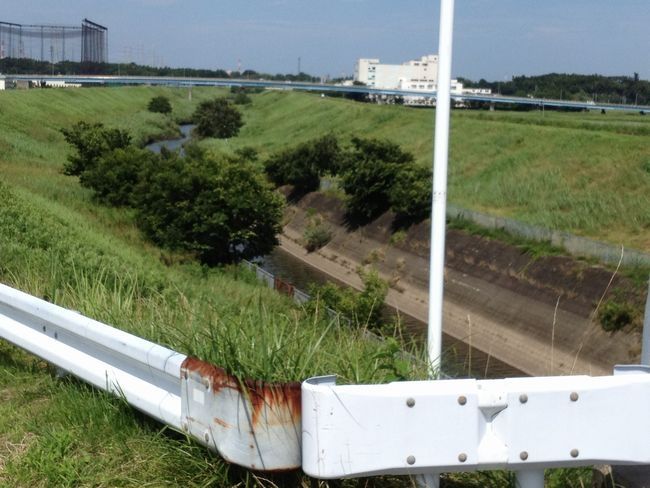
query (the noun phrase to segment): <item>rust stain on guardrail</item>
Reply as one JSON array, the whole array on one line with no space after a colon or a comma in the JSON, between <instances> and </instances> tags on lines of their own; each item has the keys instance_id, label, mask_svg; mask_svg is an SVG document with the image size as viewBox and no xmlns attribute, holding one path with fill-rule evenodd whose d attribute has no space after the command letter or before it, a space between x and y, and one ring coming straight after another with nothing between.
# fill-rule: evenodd
<instances>
[{"instance_id":1,"label":"rust stain on guardrail","mask_svg":"<svg viewBox=\"0 0 650 488\"><path fill-rule=\"evenodd\" d=\"M181 366L182 393L184 406L183 416L184 428L196 438L221 454L226 460L255 470L272 471L283 471L300 468L301 464L301 382L271 383L249 379L240 380L222 368L189 356Z\"/></svg>"}]
</instances>

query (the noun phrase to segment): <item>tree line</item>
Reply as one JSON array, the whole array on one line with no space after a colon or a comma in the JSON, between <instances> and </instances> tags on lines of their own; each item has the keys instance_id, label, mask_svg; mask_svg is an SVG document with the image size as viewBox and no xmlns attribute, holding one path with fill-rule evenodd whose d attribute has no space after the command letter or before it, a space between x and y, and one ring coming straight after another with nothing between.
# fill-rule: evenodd
<instances>
[{"instance_id":1,"label":"tree line","mask_svg":"<svg viewBox=\"0 0 650 488\"><path fill-rule=\"evenodd\" d=\"M511 80L497 81L488 81L482 78L477 82L464 78L459 78L467 88L489 88L496 94L524 97L529 96L533 97L572 100L577 101L592 101L604 103L620 103L646 105L650 104L650 81L640 79L638 73L628 76L612 76L550 73L538 76L514 76Z\"/></svg>"},{"instance_id":2,"label":"tree line","mask_svg":"<svg viewBox=\"0 0 650 488\"><path fill-rule=\"evenodd\" d=\"M296 74L284 74L280 73L274 74L258 72L254 70L228 71L221 69L208 69L157 67L130 63L95 63L68 61L68 60L55 63L24 58L1 58L0 63L0 73L9 74L81 75L136 76L158 76L204 78L262 79L278 81L317 82L321 79L303 72Z\"/></svg>"}]
</instances>

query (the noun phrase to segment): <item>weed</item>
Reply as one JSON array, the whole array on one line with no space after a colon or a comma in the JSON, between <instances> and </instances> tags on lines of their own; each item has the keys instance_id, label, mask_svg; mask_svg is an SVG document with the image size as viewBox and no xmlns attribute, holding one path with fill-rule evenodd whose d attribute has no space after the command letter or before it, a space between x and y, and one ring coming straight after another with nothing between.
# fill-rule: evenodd
<instances>
[{"instance_id":1,"label":"weed","mask_svg":"<svg viewBox=\"0 0 650 488\"><path fill-rule=\"evenodd\" d=\"M635 311L633 307L627 303L618 302L613 300L609 300L602 305L598 313L598 318L600 323L604 330L611 332L619 330L632 323L634 318Z\"/></svg>"}]
</instances>

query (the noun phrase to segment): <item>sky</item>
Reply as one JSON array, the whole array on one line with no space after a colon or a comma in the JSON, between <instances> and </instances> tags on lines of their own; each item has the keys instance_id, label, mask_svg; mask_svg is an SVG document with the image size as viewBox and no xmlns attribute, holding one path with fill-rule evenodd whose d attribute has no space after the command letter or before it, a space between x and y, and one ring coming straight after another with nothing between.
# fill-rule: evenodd
<instances>
[{"instance_id":1,"label":"sky","mask_svg":"<svg viewBox=\"0 0 650 488\"><path fill-rule=\"evenodd\" d=\"M4 2L0 15L1 21L29 24L78 24L85 17L109 28L109 61L199 68L246 69L272 73L296 73L299 57L301 70L314 75L335 77L353 74L355 59L368 57L395 64L437 52L440 0L60 0L30 0L26 2ZM532 75L553 72L615 75L639 73L642 79L650 79L650 0L456 0L453 75L472 79L507 80L514 75Z\"/></svg>"}]
</instances>

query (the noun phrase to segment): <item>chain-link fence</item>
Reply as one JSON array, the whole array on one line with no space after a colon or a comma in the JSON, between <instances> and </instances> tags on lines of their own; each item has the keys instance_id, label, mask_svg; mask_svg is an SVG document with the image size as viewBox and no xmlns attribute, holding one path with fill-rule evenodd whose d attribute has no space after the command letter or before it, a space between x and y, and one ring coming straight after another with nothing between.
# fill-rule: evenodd
<instances>
[{"instance_id":1,"label":"chain-link fence","mask_svg":"<svg viewBox=\"0 0 650 488\"><path fill-rule=\"evenodd\" d=\"M542 242L549 242L554 246L561 247L573 255L595 258L606 263L617 264L621 258L623 252L622 264L631 266L640 265L650 265L650 254L637 250L619 247L578 236L565 232L535 226L511 219L489 215L456 206L448 203L447 210L447 217L451 219L457 218L467 220L487 229L500 229L519 237Z\"/></svg>"}]
</instances>

